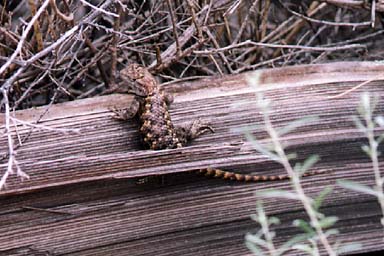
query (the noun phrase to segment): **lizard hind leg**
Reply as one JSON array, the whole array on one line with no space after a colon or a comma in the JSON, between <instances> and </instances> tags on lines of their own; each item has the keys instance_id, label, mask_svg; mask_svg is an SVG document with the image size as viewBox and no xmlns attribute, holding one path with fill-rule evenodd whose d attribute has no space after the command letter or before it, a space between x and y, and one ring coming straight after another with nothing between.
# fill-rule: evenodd
<instances>
[{"instance_id":1,"label":"lizard hind leg","mask_svg":"<svg viewBox=\"0 0 384 256\"><path fill-rule=\"evenodd\" d=\"M167 106L169 106L173 103L174 99L173 95L169 93L166 93L162 92L161 94Z\"/></svg>"},{"instance_id":2,"label":"lizard hind leg","mask_svg":"<svg viewBox=\"0 0 384 256\"><path fill-rule=\"evenodd\" d=\"M213 133L214 133L214 131L212 127L207 123L203 122L199 119L198 119L191 122L185 123L179 126L175 127L176 135L181 144L184 146L190 141L209 131Z\"/></svg>"}]
</instances>

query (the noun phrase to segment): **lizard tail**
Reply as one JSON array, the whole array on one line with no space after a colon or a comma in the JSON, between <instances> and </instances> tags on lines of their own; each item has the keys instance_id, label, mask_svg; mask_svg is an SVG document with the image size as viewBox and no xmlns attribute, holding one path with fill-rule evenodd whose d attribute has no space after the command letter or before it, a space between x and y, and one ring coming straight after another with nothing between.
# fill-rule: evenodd
<instances>
[{"instance_id":1,"label":"lizard tail","mask_svg":"<svg viewBox=\"0 0 384 256\"><path fill-rule=\"evenodd\" d=\"M285 180L290 179L290 176L286 174L280 175L258 175L242 174L234 172L226 171L220 169L208 168L204 168L206 169L201 169L197 172L199 173L210 177L226 179L240 181L250 182L269 181ZM330 171L324 170L317 170L315 171L311 171L305 172L302 176L302 177L311 176L326 173Z\"/></svg>"}]
</instances>

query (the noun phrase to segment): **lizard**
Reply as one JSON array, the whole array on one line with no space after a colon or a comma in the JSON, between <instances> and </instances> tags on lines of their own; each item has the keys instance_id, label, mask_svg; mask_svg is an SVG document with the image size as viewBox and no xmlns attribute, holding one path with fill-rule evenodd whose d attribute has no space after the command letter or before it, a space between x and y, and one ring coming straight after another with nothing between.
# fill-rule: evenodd
<instances>
[{"instance_id":1,"label":"lizard","mask_svg":"<svg viewBox=\"0 0 384 256\"><path fill-rule=\"evenodd\" d=\"M115 119L126 120L131 119L137 116L140 123L140 132L142 136L144 144L152 150L172 149L179 148L186 146L188 142L208 131L214 132L213 128L207 124L200 121L199 119L177 127L173 123L169 111L169 107L173 100L172 96L161 91L158 83L152 74L144 67L133 62L119 72L122 83L133 83L133 90L137 99L130 109L123 110L113 109ZM290 176L286 174L282 175L262 175L244 174L213 168L204 168L196 171L207 176L232 180L241 181L251 181L255 182L262 181L270 181L290 179ZM324 171L314 171L305 173L301 176L307 176L314 175Z\"/></svg>"}]
</instances>

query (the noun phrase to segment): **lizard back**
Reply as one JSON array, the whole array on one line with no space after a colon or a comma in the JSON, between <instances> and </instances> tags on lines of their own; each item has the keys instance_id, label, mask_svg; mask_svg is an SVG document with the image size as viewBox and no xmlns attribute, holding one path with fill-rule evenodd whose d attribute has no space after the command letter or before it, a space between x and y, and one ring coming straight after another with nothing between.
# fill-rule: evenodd
<instances>
[{"instance_id":1,"label":"lizard back","mask_svg":"<svg viewBox=\"0 0 384 256\"><path fill-rule=\"evenodd\" d=\"M140 101L140 106L138 111L138 115L140 122L140 133L141 133L145 144L147 144L152 150L168 149L182 147L182 145L177 137L176 131L171 119L168 108L169 100L160 89L156 80L147 69L137 64L130 64L127 68L121 71L122 76L134 81L137 90L143 97Z\"/></svg>"}]
</instances>

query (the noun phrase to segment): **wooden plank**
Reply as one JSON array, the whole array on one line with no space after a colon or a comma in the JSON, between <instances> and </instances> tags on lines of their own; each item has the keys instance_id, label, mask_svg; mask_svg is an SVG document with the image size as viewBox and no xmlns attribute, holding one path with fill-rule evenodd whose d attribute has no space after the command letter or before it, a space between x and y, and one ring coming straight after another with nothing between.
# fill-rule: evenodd
<instances>
[{"instance_id":1,"label":"wooden plank","mask_svg":"<svg viewBox=\"0 0 384 256\"><path fill-rule=\"evenodd\" d=\"M112 95L54 105L42 119L42 125L60 128L82 129L81 133L65 134L44 130L36 130L18 151L17 158L21 167L32 178L22 182L14 177L9 180L7 189L0 192L0 252L31 255L46 252L56 255L157 255L244 255L250 253L243 245L244 233L257 227L249 218L255 207L254 190L268 188L289 188L288 181L251 184L245 184L201 177L185 172L207 166L264 174L281 173L282 168L256 152L237 129L246 126L261 123L262 118L255 104L255 90L245 83L246 74L186 83L165 85L165 89L175 94L175 101L170 111L176 124L198 118L210 121L216 130L214 134L203 135L188 147L181 149L157 151L144 150L140 144L136 124L119 122L111 118L110 108L129 106L132 97L128 95ZM363 135L354 128L350 116L354 114L361 90L354 91L344 97L333 99L327 97L344 91L365 80L374 80L363 88L383 99L384 93L380 76L384 70L384 65L376 63L335 63L331 64L268 70L259 72L262 85L257 89L274 101L273 121L277 128L305 115L320 115L320 121L299 129L283 138L291 152L296 152L303 158L314 153L320 154L322 159L315 169L332 169L333 173L305 178L302 183L309 194L315 194L327 185L334 184L336 179L346 178L373 185L373 177L369 160L361 151L360 146L365 140ZM324 212L336 215L341 219L338 226L345 240L358 239L363 243L365 252L384 248L377 240L381 238L380 211L374 198L361 195L337 187L324 206ZM289 225L290 220L305 216L300 206L289 201L268 200L265 206L268 212L284 219L278 240L282 241L295 232ZM151 183L138 186L133 178L155 174L166 175L164 184ZM27 121L36 120L46 108L17 111L15 117ZM253 133L265 143L266 133L258 125ZM0 152L6 153L6 142L3 136L0 143ZM21 136L29 132L29 128L17 127ZM380 101L377 113L383 113L384 105Z\"/></svg>"},{"instance_id":2,"label":"wooden plank","mask_svg":"<svg viewBox=\"0 0 384 256\"><path fill-rule=\"evenodd\" d=\"M42 118L44 125L56 128L74 128L81 129L81 134L61 134L44 130L34 132L30 138L18 151L18 160L22 168L30 175L31 179L22 183L17 179L8 181L8 189L2 193L21 192L25 190L74 183L81 181L120 177L137 177L156 174L185 171L210 165L228 167L240 164L259 164L268 160L253 151L242 135L234 130L240 127L260 123L262 117L256 109L254 91L238 76L214 80L210 84L206 81L200 82L208 88L204 89L191 85L192 91L185 90L184 94L177 94L175 103L172 108L172 116L176 123L193 120L197 118L211 121L216 130L216 134L208 134L195 141L192 146L180 150L150 151L135 152L141 147L136 123L123 123L112 119L110 109L115 106L119 108L129 105L132 97L128 95L114 95L59 104L49 109L47 114ZM352 78L339 70L341 66L332 64L341 75L332 75L320 84L314 86L312 79L319 80L318 75L310 68L310 74L303 74L290 67L287 72L279 70L275 72L293 84L287 84L284 79L278 82L268 77L278 77L267 70L267 78L262 77L263 84L261 88L269 98L275 102L276 107L273 117L276 126L282 126L305 115L320 115L323 119L317 124L313 124L285 139L292 144L311 144L332 138L334 141L347 139L354 140L363 136L351 127L350 115L355 114L359 91L352 93L341 99L331 100L326 97L350 88L354 84L349 82L339 82L333 86L329 83ZM371 68L361 67L368 70L367 74L352 68L354 80L359 81L376 77L380 72L379 65L373 63ZM17 112L17 118L27 121L34 121L47 109L44 107ZM376 82L367 87L375 94L380 94L381 90L380 85ZM30 128L18 127L20 137L30 132ZM265 132L259 129L254 132L259 139L265 137ZM1 141L1 152L5 153L7 149L4 136ZM320 66L328 72L329 66L316 65L321 73ZM300 75L294 80L291 73ZM5 162L0 168L5 168ZM210 86L214 84L222 86Z\"/></svg>"}]
</instances>

